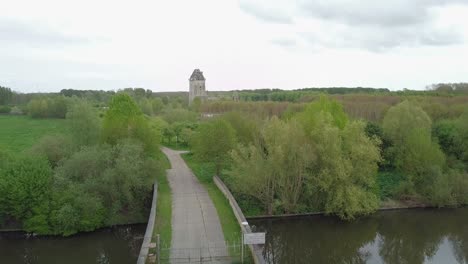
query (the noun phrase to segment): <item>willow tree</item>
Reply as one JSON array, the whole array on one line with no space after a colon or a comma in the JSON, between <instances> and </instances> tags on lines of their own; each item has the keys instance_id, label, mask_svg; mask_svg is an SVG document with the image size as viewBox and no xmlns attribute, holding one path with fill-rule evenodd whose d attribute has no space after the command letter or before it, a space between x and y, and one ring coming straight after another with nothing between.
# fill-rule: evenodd
<instances>
[{"instance_id":1,"label":"willow tree","mask_svg":"<svg viewBox=\"0 0 468 264\"><path fill-rule=\"evenodd\" d=\"M109 105L109 108L105 115L103 122L102 135L103 141L112 145L116 145L120 140L129 138L131 139L135 139L142 142L146 152L153 152L157 150L159 139L156 132L151 129L147 120L138 106L132 98L128 94L122 93L114 95Z\"/></svg>"},{"instance_id":2,"label":"willow tree","mask_svg":"<svg viewBox=\"0 0 468 264\"><path fill-rule=\"evenodd\" d=\"M445 157L437 142L433 142L431 134L432 123L430 117L419 107L412 104L408 101L405 101L389 109L383 120L383 127L384 133L391 141L393 146L388 150L392 153L386 156L392 156L395 168L406 176L406 180L401 187L401 193L409 195L418 194L430 199L433 195L435 191L433 187L442 175L442 171L445 164Z\"/></svg>"},{"instance_id":3,"label":"willow tree","mask_svg":"<svg viewBox=\"0 0 468 264\"><path fill-rule=\"evenodd\" d=\"M68 123L69 131L73 139L73 143L77 146L87 146L97 144L99 140L99 136L101 132L101 121L100 121L97 113L89 103L83 100L77 100L71 106L66 115L66 118Z\"/></svg>"},{"instance_id":4,"label":"willow tree","mask_svg":"<svg viewBox=\"0 0 468 264\"><path fill-rule=\"evenodd\" d=\"M331 115L321 111L316 118L316 122L311 131L310 137L313 145L317 151L317 158L312 167L312 174L308 183L308 189L310 194L311 202L326 212L337 215L343 219L352 219L359 215L369 214L378 208L379 200L376 191L376 176L380 159L379 140L375 138L368 138L365 132L365 124L360 121L349 122L341 129L334 123Z\"/></svg>"},{"instance_id":5,"label":"willow tree","mask_svg":"<svg viewBox=\"0 0 468 264\"><path fill-rule=\"evenodd\" d=\"M295 122L284 122L274 117L261 129L260 134L254 141L247 146L240 145L232 154L233 161L233 165L229 173L233 177L235 184L235 188L238 192L242 192L254 197L261 201L267 214L272 214L279 211L280 212L290 213L297 212L300 200L303 196L305 184L311 162L315 158L314 153L301 127ZM279 208L275 208L275 204L279 206Z\"/></svg>"},{"instance_id":6,"label":"willow tree","mask_svg":"<svg viewBox=\"0 0 468 264\"><path fill-rule=\"evenodd\" d=\"M192 150L196 158L201 161L214 163L216 167L216 174L219 175L223 166L229 158L229 153L233 148L235 144L235 132L229 123L221 119L216 119L200 125L197 132L193 135L192 146Z\"/></svg>"}]
</instances>

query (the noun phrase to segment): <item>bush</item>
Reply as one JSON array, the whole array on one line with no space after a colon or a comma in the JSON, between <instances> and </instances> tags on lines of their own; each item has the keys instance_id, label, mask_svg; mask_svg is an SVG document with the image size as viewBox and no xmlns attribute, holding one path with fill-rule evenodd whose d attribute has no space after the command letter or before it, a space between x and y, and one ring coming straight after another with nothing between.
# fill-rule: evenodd
<instances>
[{"instance_id":1,"label":"bush","mask_svg":"<svg viewBox=\"0 0 468 264\"><path fill-rule=\"evenodd\" d=\"M78 152L74 154L57 168L55 178L55 188L58 192L56 197L59 202L52 215L55 223L55 232L67 235L82 231L88 231L106 225L111 225L141 222L145 220L146 212L145 201L148 200L155 175L162 173L162 166L156 161L147 157L140 143L127 140L118 143L114 146L106 145L99 145L83 148Z\"/></svg>"},{"instance_id":2,"label":"bush","mask_svg":"<svg viewBox=\"0 0 468 264\"><path fill-rule=\"evenodd\" d=\"M9 106L1 106L0 104L0 114L10 113L11 109Z\"/></svg>"},{"instance_id":3,"label":"bush","mask_svg":"<svg viewBox=\"0 0 468 264\"><path fill-rule=\"evenodd\" d=\"M48 219L52 178L52 171L46 159L35 157L24 156L13 159L7 163L3 170L0 170L0 211L24 223L25 230L29 232L36 232L44 234L49 232L49 226Z\"/></svg>"},{"instance_id":4,"label":"bush","mask_svg":"<svg viewBox=\"0 0 468 264\"><path fill-rule=\"evenodd\" d=\"M28 152L33 155L46 157L50 164L53 169L58 165L59 161L65 158L70 154L72 150L71 148L72 144L70 139L63 135L48 135L40 139Z\"/></svg>"}]
</instances>

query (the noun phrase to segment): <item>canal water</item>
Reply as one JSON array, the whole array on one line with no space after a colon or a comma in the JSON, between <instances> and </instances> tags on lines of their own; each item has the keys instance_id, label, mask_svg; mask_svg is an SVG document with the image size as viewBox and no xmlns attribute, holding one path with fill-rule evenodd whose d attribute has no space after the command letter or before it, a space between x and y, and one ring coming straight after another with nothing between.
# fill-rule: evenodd
<instances>
[{"instance_id":1,"label":"canal water","mask_svg":"<svg viewBox=\"0 0 468 264\"><path fill-rule=\"evenodd\" d=\"M395 264L406 263L410 264L429 263L449 264L454 263L468 263L468 207L459 209L416 209L379 212L371 216L352 222L343 222L334 217L321 216L268 220L250 220L249 223L254 225L255 231L267 231L264 253L268 263L388 263Z\"/></svg>"},{"instance_id":2,"label":"canal water","mask_svg":"<svg viewBox=\"0 0 468 264\"><path fill-rule=\"evenodd\" d=\"M84 233L65 238L59 237L28 237L21 233L0 233L0 264L43 264L62 263L73 264L93 263L104 264L121 264L136 263L137 258L143 238L146 226L142 225L120 226L120 227L102 229L94 232Z\"/></svg>"}]
</instances>

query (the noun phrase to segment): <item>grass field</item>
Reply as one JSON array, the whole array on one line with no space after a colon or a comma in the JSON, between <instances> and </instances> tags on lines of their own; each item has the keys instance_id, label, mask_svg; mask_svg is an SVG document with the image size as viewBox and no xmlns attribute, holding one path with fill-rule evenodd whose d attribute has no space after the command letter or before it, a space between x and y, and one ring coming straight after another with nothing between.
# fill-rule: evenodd
<instances>
[{"instance_id":1,"label":"grass field","mask_svg":"<svg viewBox=\"0 0 468 264\"><path fill-rule=\"evenodd\" d=\"M27 116L0 115L0 150L6 150L15 153L20 152L29 148L33 145L43 136L49 134L65 133L67 131L65 120L61 119L33 119Z\"/></svg>"}]
</instances>

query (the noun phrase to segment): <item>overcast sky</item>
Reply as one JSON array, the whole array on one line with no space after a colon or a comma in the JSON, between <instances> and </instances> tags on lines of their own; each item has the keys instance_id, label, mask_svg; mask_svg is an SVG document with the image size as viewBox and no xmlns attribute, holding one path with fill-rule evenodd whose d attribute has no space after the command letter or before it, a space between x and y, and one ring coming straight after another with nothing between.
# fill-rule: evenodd
<instances>
[{"instance_id":1,"label":"overcast sky","mask_svg":"<svg viewBox=\"0 0 468 264\"><path fill-rule=\"evenodd\" d=\"M32 1L18 0L12 1L0 0L0 84L22 92L45 91L58 91L64 88L113 90L128 87L142 87L156 91L173 91L188 90L188 79L194 68L200 68L206 77L208 90L222 90L268 88L294 89L307 87L354 86L420 89L431 83L468 81L468 0L395 0L389 1L367 0L172 0L136 0L130 1L104 0L84 0L76 1L50 0Z\"/></svg>"}]
</instances>

